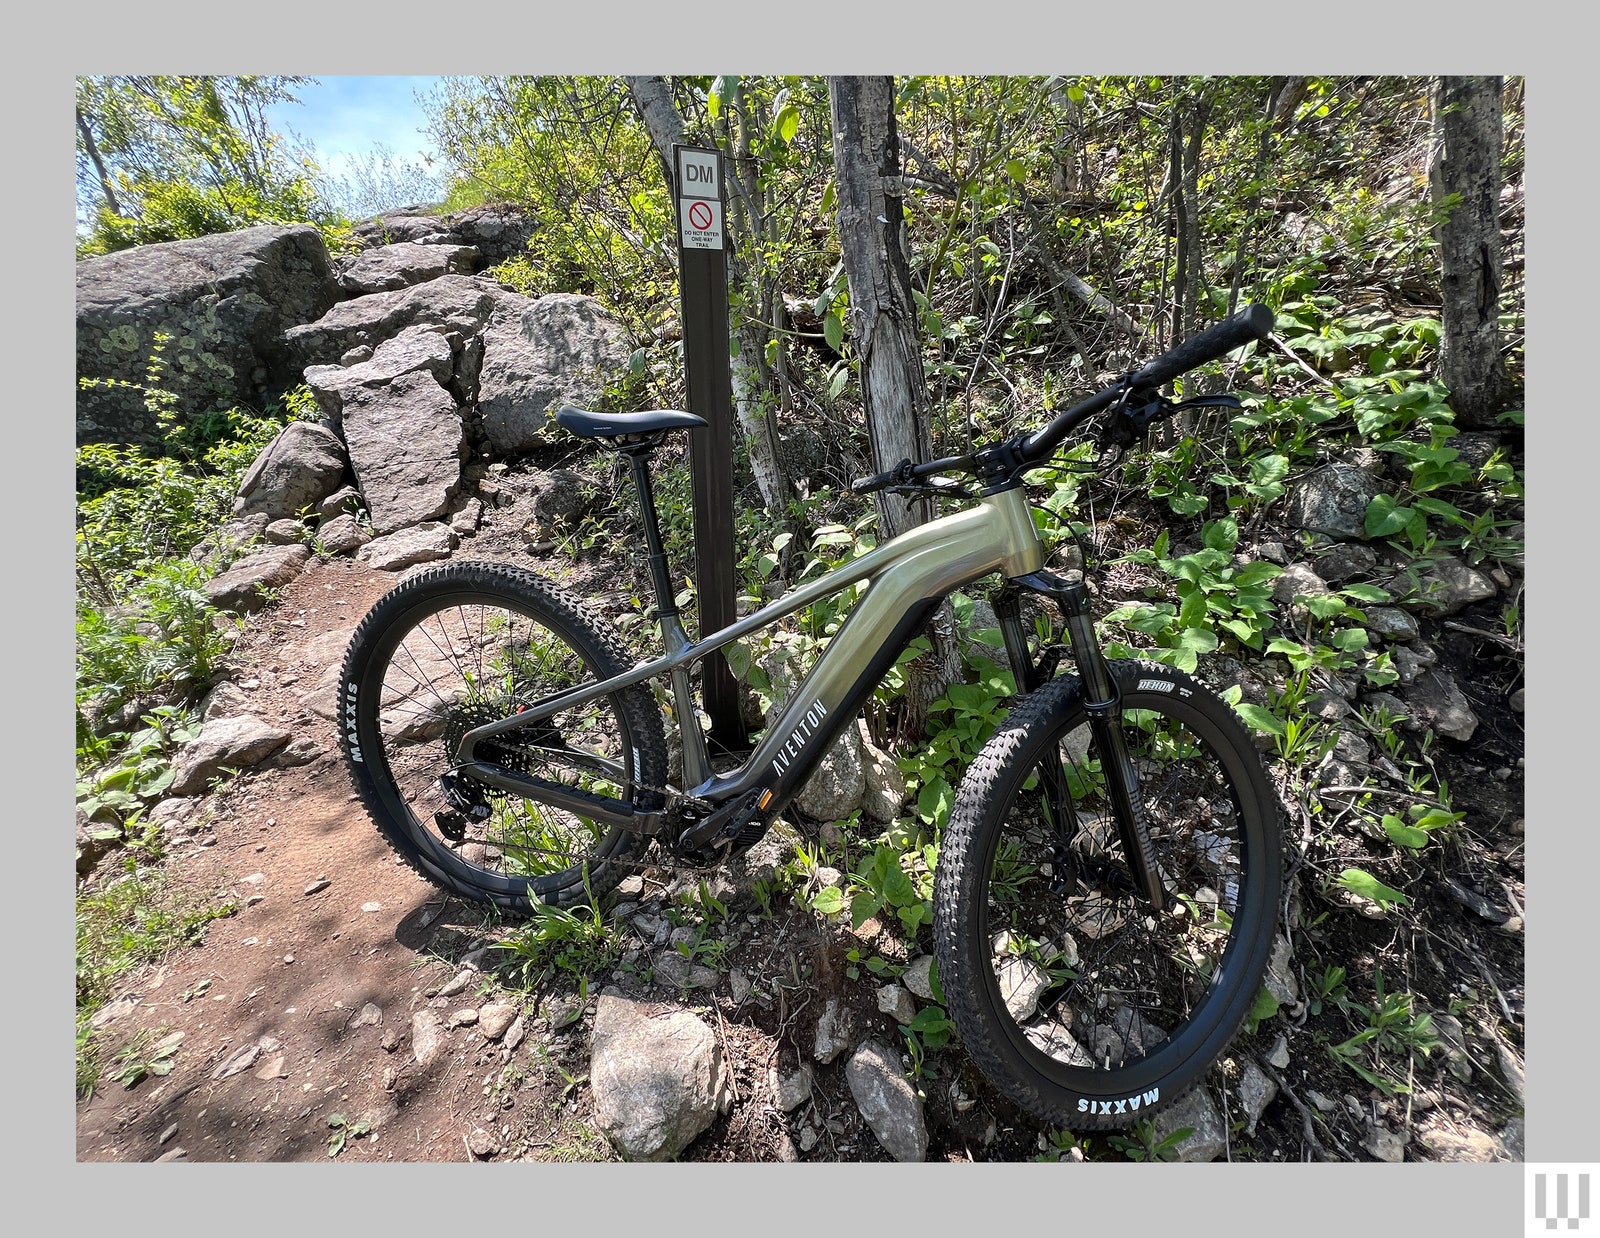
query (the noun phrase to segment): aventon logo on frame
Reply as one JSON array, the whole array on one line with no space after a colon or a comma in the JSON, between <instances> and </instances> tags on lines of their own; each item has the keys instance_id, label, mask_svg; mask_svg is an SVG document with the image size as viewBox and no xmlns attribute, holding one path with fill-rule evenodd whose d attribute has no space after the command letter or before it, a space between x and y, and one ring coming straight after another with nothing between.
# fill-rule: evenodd
<instances>
[{"instance_id":1,"label":"aventon logo on frame","mask_svg":"<svg viewBox=\"0 0 1600 1238\"><path fill-rule=\"evenodd\" d=\"M1591 1164L1573 1164L1559 1165L1544 1164L1525 1166L1526 1235L1534 1235L1557 1231L1600 1232L1600 1226L1591 1221L1591 1185L1595 1167Z\"/></svg>"}]
</instances>

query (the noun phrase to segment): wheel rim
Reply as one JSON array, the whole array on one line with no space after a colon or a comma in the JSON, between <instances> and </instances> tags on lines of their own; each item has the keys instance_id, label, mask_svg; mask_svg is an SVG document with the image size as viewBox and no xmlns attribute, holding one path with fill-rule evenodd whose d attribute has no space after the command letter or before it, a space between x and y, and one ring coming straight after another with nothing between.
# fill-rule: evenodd
<instances>
[{"instance_id":1,"label":"wheel rim","mask_svg":"<svg viewBox=\"0 0 1600 1238\"><path fill-rule=\"evenodd\" d=\"M1040 1073L1071 1091L1156 1102L1158 1095L1137 1096L1194 1057L1212 1052L1233 1029L1240 1002L1252 999L1229 981L1247 951L1244 939L1259 921L1258 840L1246 820L1245 775L1205 718L1169 698L1124 693L1124 731L1169 905L1158 917L1136 893L1098 771L1099 754L1081 709L1044 744L1042 753L1059 752L1079 823L1069 851L1076 873L1072 889L1059 888L1058 844L1035 763L1014 775L981 870L987 875L979 905L978 970L997 1020L1014 1050Z\"/></svg>"},{"instance_id":2,"label":"wheel rim","mask_svg":"<svg viewBox=\"0 0 1600 1238\"><path fill-rule=\"evenodd\" d=\"M362 721L380 786L432 863L473 884L493 892L549 891L582 881L582 864L610 857L627 841L624 832L546 805L535 804L459 777L453 801L440 775L453 775L451 756L462 734L538 699L598 678L606 669L569 634L518 606L478 595L430 600L400 617L374 653L363 701L379 703ZM478 746L483 759L597 794L626 799L635 771L634 745L618 700L606 697L556 714L550 721ZM477 808L487 808L488 816L476 821Z\"/></svg>"}]
</instances>

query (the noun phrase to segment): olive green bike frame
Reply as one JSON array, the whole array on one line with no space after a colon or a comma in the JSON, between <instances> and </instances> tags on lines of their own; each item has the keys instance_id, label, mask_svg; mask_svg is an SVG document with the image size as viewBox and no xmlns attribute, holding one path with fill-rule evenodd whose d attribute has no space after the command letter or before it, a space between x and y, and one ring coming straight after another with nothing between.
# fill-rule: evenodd
<instances>
[{"instance_id":1,"label":"olive green bike frame","mask_svg":"<svg viewBox=\"0 0 1600 1238\"><path fill-rule=\"evenodd\" d=\"M768 823L779 813L943 598L961 586L996 571L1012 581L1041 571L1044 552L1022 489L1013 487L983 496L977 505L915 527L699 641L690 642L667 598L659 620L665 655L622 674L530 703L519 712L469 731L456 752L460 772L497 789L641 834L658 833L664 817L657 805L606 798L476 759L477 744L650 679L669 677L683 747L684 791L718 806L756 796L751 813ZM731 774L713 775L691 695L689 669L709 653L864 580L868 586L751 755ZM576 761L621 782L626 774L620 763L584 753Z\"/></svg>"}]
</instances>

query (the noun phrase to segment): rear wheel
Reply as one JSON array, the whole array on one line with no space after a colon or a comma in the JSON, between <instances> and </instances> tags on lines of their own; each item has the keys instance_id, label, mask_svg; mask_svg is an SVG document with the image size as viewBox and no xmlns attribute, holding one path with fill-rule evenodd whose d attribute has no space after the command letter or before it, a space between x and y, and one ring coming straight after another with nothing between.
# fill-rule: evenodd
<instances>
[{"instance_id":1,"label":"rear wheel","mask_svg":"<svg viewBox=\"0 0 1600 1238\"><path fill-rule=\"evenodd\" d=\"M609 891L627 874L644 841L632 833L485 786L455 771L453 755L463 734L551 694L623 673L630 663L616 635L578 600L537 575L508 565L461 561L426 570L386 594L358 626L347 653L340 685L340 741L356 788L379 830L402 857L434 884L468 899L525 911L533 899L566 906ZM492 763L606 797L645 803L666 783L666 751L659 710L646 687L636 685L479 744L478 754Z\"/></svg>"},{"instance_id":2,"label":"rear wheel","mask_svg":"<svg viewBox=\"0 0 1600 1238\"><path fill-rule=\"evenodd\" d=\"M964 777L945 832L936 882L935 941L941 984L966 1049L994 1085L1035 1116L1077 1130L1125 1128L1175 1100L1201 1077L1233 1037L1258 993L1273 937L1280 886L1279 809L1254 744L1231 708L1181 672L1156 664L1113 662L1128 752L1138 779L1137 792L1168 907L1158 916L1138 893L1109 802L1079 680L1057 678L1019 703Z\"/></svg>"}]
</instances>

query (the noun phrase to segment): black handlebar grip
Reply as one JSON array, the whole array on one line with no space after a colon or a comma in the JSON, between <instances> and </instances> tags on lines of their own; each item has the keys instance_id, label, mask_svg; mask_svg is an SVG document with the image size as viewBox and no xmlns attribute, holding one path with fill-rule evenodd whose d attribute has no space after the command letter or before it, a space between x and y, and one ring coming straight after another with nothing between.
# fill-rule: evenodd
<instances>
[{"instance_id":1,"label":"black handlebar grip","mask_svg":"<svg viewBox=\"0 0 1600 1238\"><path fill-rule=\"evenodd\" d=\"M1152 361L1135 375L1132 386L1136 390L1154 388L1207 362L1217 359L1236 348L1270 334L1275 322L1275 315L1266 305L1257 303L1190 339Z\"/></svg>"}]
</instances>

